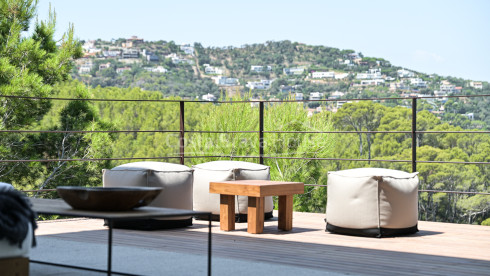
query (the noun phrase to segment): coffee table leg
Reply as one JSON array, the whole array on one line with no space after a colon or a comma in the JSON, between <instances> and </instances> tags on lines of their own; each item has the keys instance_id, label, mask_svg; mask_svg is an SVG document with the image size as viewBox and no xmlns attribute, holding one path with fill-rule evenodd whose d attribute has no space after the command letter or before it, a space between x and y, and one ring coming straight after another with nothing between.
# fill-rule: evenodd
<instances>
[{"instance_id":1,"label":"coffee table leg","mask_svg":"<svg viewBox=\"0 0 490 276\"><path fill-rule=\"evenodd\" d=\"M224 231L228 231L235 230L235 199L233 195L220 195L220 229Z\"/></svg>"},{"instance_id":2,"label":"coffee table leg","mask_svg":"<svg viewBox=\"0 0 490 276\"><path fill-rule=\"evenodd\" d=\"M254 234L262 233L264 226L264 197L254 197L248 196L248 214L247 218L248 224L248 228L247 232Z\"/></svg>"},{"instance_id":3,"label":"coffee table leg","mask_svg":"<svg viewBox=\"0 0 490 276\"><path fill-rule=\"evenodd\" d=\"M282 230L288 231L292 229L292 225L293 205L293 195L282 195L284 196L279 196L278 209L279 214L278 221L278 228Z\"/></svg>"}]
</instances>

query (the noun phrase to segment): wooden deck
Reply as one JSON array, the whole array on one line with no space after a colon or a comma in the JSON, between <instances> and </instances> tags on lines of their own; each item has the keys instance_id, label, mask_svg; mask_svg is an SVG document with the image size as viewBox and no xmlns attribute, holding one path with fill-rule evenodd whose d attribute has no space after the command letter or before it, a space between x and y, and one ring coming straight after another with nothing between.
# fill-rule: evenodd
<instances>
[{"instance_id":1,"label":"wooden deck","mask_svg":"<svg viewBox=\"0 0 490 276\"><path fill-rule=\"evenodd\" d=\"M212 257L233 258L255 262L267 262L323 270L330 272L354 275L489 275L490 267L490 227L419 221L419 233L409 236L380 239L338 235L325 232L324 214L300 213L293 213L293 230L286 232L277 229L277 212L272 220L266 220L263 234L248 234L246 223L236 223L236 231L224 232L219 230L219 222L213 222L212 249ZM185 253L207 255L207 221L194 220L194 226L181 229L154 231L114 230L114 244ZM39 227L36 231L37 236L49 235L61 239L91 243L105 243L107 239L107 232L101 220L91 219L69 219L65 220L39 222Z\"/></svg>"}]
</instances>

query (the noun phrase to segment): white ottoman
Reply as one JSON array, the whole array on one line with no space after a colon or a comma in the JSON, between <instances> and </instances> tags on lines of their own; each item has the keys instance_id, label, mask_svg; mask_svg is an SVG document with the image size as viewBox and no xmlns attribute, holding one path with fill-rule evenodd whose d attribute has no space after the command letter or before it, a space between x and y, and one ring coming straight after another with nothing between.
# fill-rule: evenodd
<instances>
[{"instance_id":1,"label":"white ottoman","mask_svg":"<svg viewBox=\"0 0 490 276\"><path fill-rule=\"evenodd\" d=\"M194 210L199 211L205 211L212 212L214 220L219 220L220 206L220 194L209 194L209 182L216 181L247 180L270 180L270 167L259 164L239 161L214 161L191 166L194 170L194 191L193 189ZM235 196L235 213L238 217L238 221L246 221L248 209L248 197L244 196ZM265 197L264 210L266 219L272 217L273 205L273 201L272 197Z\"/></svg>"},{"instance_id":2,"label":"white ottoman","mask_svg":"<svg viewBox=\"0 0 490 276\"><path fill-rule=\"evenodd\" d=\"M186 166L177 164L160 162L135 162L118 166L109 170L103 169L103 187L110 187L138 186L151 187L159 187L163 188L162 192L151 202L149 206L192 210L193 206L192 196L193 182L193 170ZM156 229L180 227L192 225L192 217L175 217L177 218L165 219L131 220L114 223L114 227L120 228L143 229Z\"/></svg>"},{"instance_id":3,"label":"white ottoman","mask_svg":"<svg viewBox=\"0 0 490 276\"><path fill-rule=\"evenodd\" d=\"M408 173L401 171L377 168L359 168L328 173L326 220L326 230L334 233L378 237L402 234L409 234L417 232L418 214L418 173Z\"/></svg>"}]
</instances>

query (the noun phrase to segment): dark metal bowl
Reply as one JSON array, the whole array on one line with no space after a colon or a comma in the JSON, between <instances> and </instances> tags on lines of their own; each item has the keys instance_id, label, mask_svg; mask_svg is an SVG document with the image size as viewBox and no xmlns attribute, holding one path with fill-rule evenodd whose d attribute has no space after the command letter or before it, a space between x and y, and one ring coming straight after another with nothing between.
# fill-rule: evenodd
<instances>
[{"instance_id":1,"label":"dark metal bowl","mask_svg":"<svg viewBox=\"0 0 490 276\"><path fill-rule=\"evenodd\" d=\"M98 211L126 211L138 207L144 206L150 203L162 190L162 188L156 187L87 187L65 186L57 187L57 192L60 197L73 208L76 209Z\"/></svg>"}]
</instances>

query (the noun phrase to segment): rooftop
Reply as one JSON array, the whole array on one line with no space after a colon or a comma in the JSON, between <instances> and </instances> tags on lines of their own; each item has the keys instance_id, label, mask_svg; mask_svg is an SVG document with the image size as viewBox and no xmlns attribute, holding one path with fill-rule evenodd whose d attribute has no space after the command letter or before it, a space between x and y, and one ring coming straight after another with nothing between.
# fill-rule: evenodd
<instances>
[{"instance_id":1,"label":"rooftop","mask_svg":"<svg viewBox=\"0 0 490 276\"><path fill-rule=\"evenodd\" d=\"M219 222L212 222L212 275L402 275L487 275L490 268L490 228L485 226L442 223L419 221L419 232L413 235L381 239L339 235L325 232L325 214L294 212L293 217L293 231L285 232L277 229L277 212L271 220L266 220L263 234L248 234L246 223L237 223L235 231L225 232L219 230ZM193 226L185 228L154 231L142 231L115 229L113 240L113 270L120 272L148 275L207 275L207 237L208 221L194 220ZM101 269L106 269L108 231L102 220L81 218L44 221L40 221L36 233L38 244L31 253L31 259L52 262L93 267ZM85 271L72 270L31 263L31 275L103 275L97 273L89 274Z\"/></svg>"}]
</instances>

